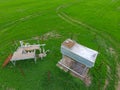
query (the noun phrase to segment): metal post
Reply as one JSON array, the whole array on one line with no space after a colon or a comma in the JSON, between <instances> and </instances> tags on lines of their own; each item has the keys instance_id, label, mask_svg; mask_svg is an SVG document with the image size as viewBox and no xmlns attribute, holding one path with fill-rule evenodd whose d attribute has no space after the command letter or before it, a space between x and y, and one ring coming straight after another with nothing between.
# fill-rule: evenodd
<instances>
[{"instance_id":1,"label":"metal post","mask_svg":"<svg viewBox=\"0 0 120 90\"><path fill-rule=\"evenodd\" d=\"M36 54L36 50L34 50L34 60L36 65L36 59L37 61Z\"/></svg>"},{"instance_id":2,"label":"metal post","mask_svg":"<svg viewBox=\"0 0 120 90\"><path fill-rule=\"evenodd\" d=\"M82 74L83 75L84 75L87 69L87 66L86 66L83 71Z\"/></svg>"}]
</instances>

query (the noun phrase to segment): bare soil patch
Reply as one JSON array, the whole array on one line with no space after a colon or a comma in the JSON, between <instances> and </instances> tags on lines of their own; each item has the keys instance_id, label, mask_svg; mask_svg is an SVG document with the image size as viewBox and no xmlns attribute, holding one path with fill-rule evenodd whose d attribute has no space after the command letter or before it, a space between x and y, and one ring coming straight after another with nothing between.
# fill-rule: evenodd
<instances>
[{"instance_id":1,"label":"bare soil patch","mask_svg":"<svg viewBox=\"0 0 120 90\"><path fill-rule=\"evenodd\" d=\"M41 40L46 40L56 38L61 38L61 35L55 31L51 31L51 32L46 33L41 36L32 37L34 38L32 39Z\"/></svg>"},{"instance_id":2,"label":"bare soil patch","mask_svg":"<svg viewBox=\"0 0 120 90\"><path fill-rule=\"evenodd\" d=\"M118 77L118 83L116 87L116 90L120 90L120 65L118 64L117 68L118 74L119 79Z\"/></svg>"},{"instance_id":3,"label":"bare soil patch","mask_svg":"<svg viewBox=\"0 0 120 90\"><path fill-rule=\"evenodd\" d=\"M110 82L106 79L105 81L104 90L106 90L107 87L109 83Z\"/></svg>"}]
</instances>

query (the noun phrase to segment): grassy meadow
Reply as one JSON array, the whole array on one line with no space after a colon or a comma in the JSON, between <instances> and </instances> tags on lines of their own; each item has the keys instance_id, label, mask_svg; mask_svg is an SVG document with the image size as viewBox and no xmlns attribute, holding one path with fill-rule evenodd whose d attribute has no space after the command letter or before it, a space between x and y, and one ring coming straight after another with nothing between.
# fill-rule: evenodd
<instances>
[{"instance_id":1,"label":"grassy meadow","mask_svg":"<svg viewBox=\"0 0 120 90\"><path fill-rule=\"evenodd\" d=\"M9 54L14 52L16 48L15 41L17 44L20 40L24 40L27 42L36 43L37 40L30 41L37 37L45 36L48 38L45 40L40 40L40 43L47 43L45 48L50 50L49 55L42 60L37 60L36 65L33 60L18 61L15 67L10 63L4 68L0 68L0 90L115 90L118 88L118 84L119 80L118 73L119 63L120 43L120 1L118 0L44 0L0 0L0 59L0 67ZM94 67L90 69L88 74L91 78L91 82L90 86L86 86L80 79L74 77L68 73L66 73L58 68L56 65L59 60L60 60L62 56L60 52L60 47L62 42L67 38L71 38L75 40L79 43L83 45L98 51L99 53ZM47 37L48 34L52 34L50 35Z\"/></svg>"}]
</instances>

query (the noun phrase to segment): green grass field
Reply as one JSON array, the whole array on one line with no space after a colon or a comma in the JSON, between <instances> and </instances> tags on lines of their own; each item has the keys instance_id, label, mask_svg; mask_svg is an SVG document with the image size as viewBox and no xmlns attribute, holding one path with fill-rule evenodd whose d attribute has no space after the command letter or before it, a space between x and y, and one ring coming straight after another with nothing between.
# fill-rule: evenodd
<instances>
[{"instance_id":1,"label":"green grass field","mask_svg":"<svg viewBox=\"0 0 120 90\"><path fill-rule=\"evenodd\" d=\"M0 90L115 90L119 87L117 86L119 80L118 75L119 61L120 47L120 34L119 36L120 30L120 0L50 0L44 0L46 1L40 0L0 0L0 65L1 67L7 56L15 50L13 41L16 41L32 39L34 37L38 37L48 34L46 33L51 33L59 35L60 37L55 36L46 39L48 40L40 41L42 43L46 43L46 49L50 49L50 52L47 57L42 60L38 60L36 65L33 60L23 61L18 61L15 68L10 62L5 68L0 68ZM62 42L67 38L71 38L84 45L88 47L99 51L99 54L95 64L94 68L90 69L89 73L92 82L90 86L86 86L80 79L74 77L68 73L66 73L58 68L56 65L59 60L60 60L62 56L60 52L60 47Z\"/></svg>"}]
</instances>

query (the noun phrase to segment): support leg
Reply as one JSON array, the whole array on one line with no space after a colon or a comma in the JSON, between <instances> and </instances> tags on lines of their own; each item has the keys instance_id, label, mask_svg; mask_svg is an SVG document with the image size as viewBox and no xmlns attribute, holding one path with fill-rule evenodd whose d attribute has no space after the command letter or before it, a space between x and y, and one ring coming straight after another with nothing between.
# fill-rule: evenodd
<instances>
[{"instance_id":1,"label":"support leg","mask_svg":"<svg viewBox=\"0 0 120 90\"><path fill-rule=\"evenodd\" d=\"M34 62L35 60L35 65L37 60L36 56L35 55Z\"/></svg>"},{"instance_id":2,"label":"support leg","mask_svg":"<svg viewBox=\"0 0 120 90\"><path fill-rule=\"evenodd\" d=\"M16 65L16 61L11 61L14 66Z\"/></svg>"}]
</instances>

